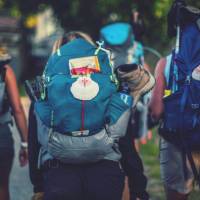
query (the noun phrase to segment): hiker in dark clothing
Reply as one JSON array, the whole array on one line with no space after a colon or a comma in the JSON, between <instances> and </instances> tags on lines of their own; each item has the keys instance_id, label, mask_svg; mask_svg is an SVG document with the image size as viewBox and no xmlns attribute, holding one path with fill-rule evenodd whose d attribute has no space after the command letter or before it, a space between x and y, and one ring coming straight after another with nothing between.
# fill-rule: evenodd
<instances>
[{"instance_id":1,"label":"hiker in dark clothing","mask_svg":"<svg viewBox=\"0 0 200 200\"><path fill-rule=\"evenodd\" d=\"M38 168L38 159L39 151L41 146L38 141L37 136L37 125L36 119L34 113L34 103L31 103L30 109L29 112L29 117L28 124L29 122L28 131L28 142L29 146L28 147L29 165L29 169L30 179L33 186L33 189L34 195L32 199L35 200L42 200L43 198L43 179L42 170Z\"/></svg>"},{"instance_id":2,"label":"hiker in dark clothing","mask_svg":"<svg viewBox=\"0 0 200 200\"><path fill-rule=\"evenodd\" d=\"M135 149L133 148L130 134L126 134L125 138L120 139L120 150L122 154L121 164L126 174L128 175L129 179L130 191L131 195L131 200L136 200L134 199L139 198L142 200L146 200L148 199L148 195L146 191L145 192L147 181L146 177L143 174L143 167L140 159ZM37 140L36 135L37 126L33 111L33 107L31 106L29 118L29 142L33 144L29 145L30 172L30 174L31 180L34 186L34 190L35 194L33 199L36 200L42 199L43 184L42 174L41 170L37 170L37 164L38 152L39 154L38 148L40 145ZM55 44L53 49L53 53L56 52L59 47L63 44L61 40L57 40ZM77 37L78 32L77 35L69 35L71 39L72 38ZM64 39L64 42L67 42L69 40Z\"/></svg>"},{"instance_id":3,"label":"hiker in dark clothing","mask_svg":"<svg viewBox=\"0 0 200 200\"><path fill-rule=\"evenodd\" d=\"M135 38L135 40L142 43L143 41L143 36L145 32L145 29L144 22L139 12L140 11L138 11L135 9L133 9L131 13L131 18L130 23L132 26L133 31Z\"/></svg>"}]
</instances>

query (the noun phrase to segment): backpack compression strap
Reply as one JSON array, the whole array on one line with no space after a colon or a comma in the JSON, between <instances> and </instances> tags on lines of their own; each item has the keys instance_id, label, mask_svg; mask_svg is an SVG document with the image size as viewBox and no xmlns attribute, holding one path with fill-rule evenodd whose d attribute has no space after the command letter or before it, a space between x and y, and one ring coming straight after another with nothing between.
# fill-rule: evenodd
<instances>
[{"instance_id":1,"label":"backpack compression strap","mask_svg":"<svg viewBox=\"0 0 200 200\"><path fill-rule=\"evenodd\" d=\"M173 93L178 90L177 82L178 80L178 69L175 58L175 51L173 51L171 57L171 62L170 66L169 73L168 83L166 89L171 91Z\"/></svg>"},{"instance_id":2,"label":"backpack compression strap","mask_svg":"<svg viewBox=\"0 0 200 200\"><path fill-rule=\"evenodd\" d=\"M0 68L0 82L4 82L5 81L6 69L4 66Z\"/></svg>"}]
</instances>

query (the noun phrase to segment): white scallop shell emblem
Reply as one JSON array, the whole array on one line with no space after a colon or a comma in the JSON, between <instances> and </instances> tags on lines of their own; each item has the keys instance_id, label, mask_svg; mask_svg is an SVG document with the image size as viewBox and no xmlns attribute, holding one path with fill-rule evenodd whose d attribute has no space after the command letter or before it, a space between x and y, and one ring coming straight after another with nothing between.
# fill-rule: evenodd
<instances>
[{"instance_id":1,"label":"white scallop shell emblem","mask_svg":"<svg viewBox=\"0 0 200 200\"><path fill-rule=\"evenodd\" d=\"M99 85L89 77L83 76L85 77L79 77L72 85L70 89L72 94L74 97L75 98L81 100L90 100L97 96L97 95L99 91Z\"/></svg>"},{"instance_id":2,"label":"white scallop shell emblem","mask_svg":"<svg viewBox=\"0 0 200 200\"><path fill-rule=\"evenodd\" d=\"M200 65L194 69L192 73L192 78L196 80L200 81Z\"/></svg>"}]
</instances>

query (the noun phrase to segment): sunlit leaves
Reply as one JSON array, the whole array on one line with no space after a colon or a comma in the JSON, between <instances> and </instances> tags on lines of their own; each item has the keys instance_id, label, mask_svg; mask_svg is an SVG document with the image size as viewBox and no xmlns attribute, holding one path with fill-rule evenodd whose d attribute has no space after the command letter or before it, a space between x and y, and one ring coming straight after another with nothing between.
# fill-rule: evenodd
<instances>
[{"instance_id":1,"label":"sunlit leaves","mask_svg":"<svg viewBox=\"0 0 200 200\"><path fill-rule=\"evenodd\" d=\"M172 0L162 0L158 1L155 1L154 8L154 13L157 18L163 18L161 17L166 16L167 13L170 6L172 2Z\"/></svg>"}]
</instances>

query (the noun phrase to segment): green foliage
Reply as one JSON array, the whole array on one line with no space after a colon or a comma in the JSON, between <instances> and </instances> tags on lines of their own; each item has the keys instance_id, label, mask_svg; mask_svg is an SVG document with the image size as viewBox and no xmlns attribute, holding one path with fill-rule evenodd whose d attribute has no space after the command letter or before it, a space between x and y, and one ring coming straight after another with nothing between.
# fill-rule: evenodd
<instances>
[{"instance_id":1,"label":"green foliage","mask_svg":"<svg viewBox=\"0 0 200 200\"><path fill-rule=\"evenodd\" d=\"M4 1L2 0L0 0L0 8L3 8L4 6Z\"/></svg>"},{"instance_id":2,"label":"green foliage","mask_svg":"<svg viewBox=\"0 0 200 200\"><path fill-rule=\"evenodd\" d=\"M30 15L35 13L41 9L47 6L51 6L56 16L59 20L61 25L66 31L73 30L82 30L87 32L93 36L96 40L98 37L98 33L101 26L110 21L113 16L121 21L130 21L131 11L132 7L137 7L138 10L143 18L146 28L145 43L149 46L165 49L169 46L169 40L166 35L166 21L167 13L173 1L173 0L108 0L61 0L57 1L53 0L0 0L0 8L2 7L10 9L10 13L14 16L19 16L20 14L26 17ZM200 1L192 0L187 0L187 3L195 6L200 7Z\"/></svg>"},{"instance_id":3,"label":"green foliage","mask_svg":"<svg viewBox=\"0 0 200 200\"><path fill-rule=\"evenodd\" d=\"M172 5L172 0L165 0L161 1L156 1L154 7L154 15L158 18L160 19L166 16L169 8L170 8L171 3Z\"/></svg>"}]
</instances>

